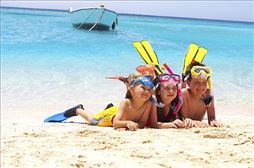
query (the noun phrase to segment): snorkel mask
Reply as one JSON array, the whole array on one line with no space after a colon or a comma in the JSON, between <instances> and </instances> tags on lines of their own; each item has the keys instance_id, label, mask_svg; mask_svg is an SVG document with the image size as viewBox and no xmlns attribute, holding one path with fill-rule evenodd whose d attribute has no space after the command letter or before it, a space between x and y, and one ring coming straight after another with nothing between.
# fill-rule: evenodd
<instances>
[{"instance_id":1,"label":"snorkel mask","mask_svg":"<svg viewBox=\"0 0 254 168\"><path fill-rule=\"evenodd\" d=\"M163 74L159 76L159 83L165 83L170 81L177 82L175 83L180 84L181 80L180 76L176 74Z\"/></svg>"},{"instance_id":2,"label":"snorkel mask","mask_svg":"<svg viewBox=\"0 0 254 168\"><path fill-rule=\"evenodd\" d=\"M175 82L178 88L177 91L177 95L179 99L178 103L174 106L171 107L173 112L173 115L177 115L178 111L179 111L183 104L183 99L181 89L178 85L180 84L181 80L181 79L180 75L174 74L172 70L169 68L167 64L163 64L164 68L168 71L168 74L161 74L159 77L159 84L161 84L173 81L174 82ZM161 103L156 103L156 106L160 107L158 108L162 108L166 105L164 103L160 102Z\"/></svg>"},{"instance_id":3,"label":"snorkel mask","mask_svg":"<svg viewBox=\"0 0 254 168\"><path fill-rule=\"evenodd\" d=\"M212 80L211 82L212 69L206 66L193 66L191 69L190 74L191 72L191 76L201 76L206 78L208 83L208 86L210 90L210 95L205 96L203 99L203 100L205 104L205 105L209 105L211 103L212 99Z\"/></svg>"},{"instance_id":4,"label":"snorkel mask","mask_svg":"<svg viewBox=\"0 0 254 168\"><path fill-rule=\"evenodd\" d=\"M201 76L207 78L208 84L210 91L212 88L212 82L210 76L211 78L212 73L212 69L206 66L193 66L190 71L192 77L193 76Z\"/></svg>"},{"instance_id":5,"label":"snorkel mask","mask_svg":"<svg viewBox=\"0 0 254 168\"><path fill-rule=\"evenodd\" d=\"M180 87L178 85L180 84L181 80L181 79L180 75L175 74L171 73L173 74L163 74L159 76L159 84L163 84L169 82L174 82L177 86L178 90L177 88L177 96L179 97L179 101L175 107L174 105L173 109L172 107L173 113L175 116L181 107L183 103L182 93ZM161 108L165 106L165 104L164 104L160 102L161 103L157 103L157 106Z\"/></svg>"},{"instance_id":6,"label":"snorkel mask","mask_svg":"<svg viewBox=\"0 0 254 168\"><path fill-rule=\"evenodd\" d=\"M138 75L141 77L139 77L135 80L129 84L128 78L121 76L116 76L106 77L106 79L116 79L121 81L126 84L130 85L128 86L130 87L138 83L141 83L142 85L147 86L152 90L154 87L153 81L152 77L147 75L142 76Z\"/></svg>"},{"instance_id":7,"label":"snorkel mask","mask_svg":"<svg viewBox=\"0 0 254 168\"><path fill-rule=\"evenodd\" d=\"M143 85L144 86L148 86L152 91L154 87L154 86L152 78L149 76L143 76L139 77L130 84L130 87L135 85L139 83Z\"/></svg>"},{"instance_id":8,"label":"snorkel mask","mask_svg":"<svg viewBox=\"0 0 254 168\"><path fill-rule=\"evenodd\" d=\"M212 73L212 72L211 68L210 68L206 66L193 66L191 69L191 75L194 76L201 76L202 74L206 76L206 77L210 77Z\"/></svg>"},{"instance_id":9,"label":"snorkel mask","mask_svg":"<svg viewBox=\"0 0 254 168\"><path fill-rule=\"evenodd\" d=\"M144 65L138 66L136 69L136 71L143 75L149 76L153 78L154 78L154 74L155 66L152 64L146 64Z\"/></svg>"}]
</instances>

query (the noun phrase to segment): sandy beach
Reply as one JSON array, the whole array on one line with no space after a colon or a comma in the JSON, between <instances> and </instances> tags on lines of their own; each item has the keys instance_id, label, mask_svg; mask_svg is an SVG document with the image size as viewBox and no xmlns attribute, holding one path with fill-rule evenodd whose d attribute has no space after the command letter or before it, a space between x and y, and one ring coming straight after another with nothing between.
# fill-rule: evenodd
<instances>
[{"instance_id":1,"label":"sandy beach","mask_svg":"<svg viewBox=\"0 0 254 168\"><path fill-rule=\"evenodd\" d=\"M253 155L254 147L254 139L252 114L240 116L228 116L219 115L225 126L222 128L211 128L171 129L158 130L156 129L142 129L135 131L116 130L109 127L104 127L90 126L85 124L69 123L17 122L2 122L1 127L1 167L114 167L163 167L167 168L174 167L226 167L224 168L233 167L253 167L254 159Z\"/></svg>"}]
</instances>

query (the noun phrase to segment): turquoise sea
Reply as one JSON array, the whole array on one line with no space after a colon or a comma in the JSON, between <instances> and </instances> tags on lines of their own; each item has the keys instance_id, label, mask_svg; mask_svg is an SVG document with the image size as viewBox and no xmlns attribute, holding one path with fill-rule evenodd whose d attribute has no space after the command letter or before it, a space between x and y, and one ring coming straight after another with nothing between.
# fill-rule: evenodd
<instances>
[{"instance_id":1,"label":"turquoise sea","mask_svg":"<svg viewBox=\"0 0 254 168\"><path fill-rule=\"evenodd\" d=\"M105 79L106 76L119 75L127 76L139 65L143 63L131 42L146 39L150 41L159 58L160 63L166 63L177 73L181 73L184 55L189 43L194 42L205 47L209 50L204 63L213 68L213 78L214 90L217 104L244 104L249 105L253 104L254 86L253 58L254 38L254 23L247 23L201 20L121 15L119 17L119 24L115 31L104 32L80 30L72 27L68 13L56 11L19 9L11 9L1 8L1 83L2 113L22 112L51 114L80 103L84 104L86 108L95 111L102 109L107 103L112 102L118 104L125 94L125 87L121 82Z\"/></svg>"}]
</instances>

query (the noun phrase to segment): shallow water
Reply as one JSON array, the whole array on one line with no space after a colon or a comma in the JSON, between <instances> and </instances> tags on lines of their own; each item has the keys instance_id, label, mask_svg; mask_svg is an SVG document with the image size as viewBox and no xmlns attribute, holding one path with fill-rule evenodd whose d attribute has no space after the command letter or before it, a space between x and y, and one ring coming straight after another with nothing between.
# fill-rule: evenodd
<instances>
[{"instance_id":1,"label":"shallow water","mask_svg":"<svg viewBox=\"0 0 254 168\"><path fill-rule=\"evenodd\" d=\"M115 31L104 32L80 30L73 28L69 19L68 13L62 12L27 10L1 9L1 56L2 78L1 83L2 105L2 112L7 113L15 112L50 113L63 110L67 107L82 103L89 109L96 111L100 110L109 102L118 103L124 97L125 91L124 85L118 81L105 79L106 76L119 75L125 76L134 71L134 67L144 63L132 45L133 41L148 39L159 57L160 63L166 63L177 73L181 73L184 54L190 42L194 42L206 47L209 51L203 62L213 68L213 79L216 104L246 104L250 105L253 101L254 80L253 73L253 46L254 33L253 24L249 23L228 22L169 18L128 16L119 15L119 24Z\"/></svg>"}]
</instances>

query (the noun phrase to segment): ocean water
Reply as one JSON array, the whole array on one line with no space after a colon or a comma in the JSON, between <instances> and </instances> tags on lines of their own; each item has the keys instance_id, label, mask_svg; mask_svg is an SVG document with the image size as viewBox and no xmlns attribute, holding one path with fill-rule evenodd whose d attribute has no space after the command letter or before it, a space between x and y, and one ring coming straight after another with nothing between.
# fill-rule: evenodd
<instances>
[{"instance_id":1,"label":"ocean water","mask_svg":"<svg viewBox=\"0 0 254 168\"><path fill-rule=\"evenodd\" d=\"M168 18L119 15L119 24L115 31L104 32L80 30L72 27L68 13L64 12L11 9L1 8L1 81L2 113L24 112L33 114L37 113L52 114L82 102L85 107L93 112L97 112L110 102L118 104L125 94L125 87L120 81L104 79L108 76L121 75L126 76L134 71L137 66L144 63L132 45L132 42L146 39L150 41L159 58L160 63L167 63L175 73L181 73L184 55L189 43L194 42L205 47L209 50L204 63L213 68L213 85L217 104L251 105L253 101L254 89L253 55L254 39L254 24L247 23Z\"/></svg>"}]
</instances>

